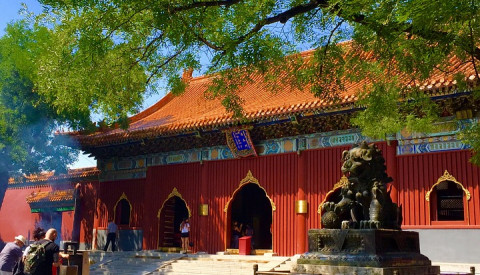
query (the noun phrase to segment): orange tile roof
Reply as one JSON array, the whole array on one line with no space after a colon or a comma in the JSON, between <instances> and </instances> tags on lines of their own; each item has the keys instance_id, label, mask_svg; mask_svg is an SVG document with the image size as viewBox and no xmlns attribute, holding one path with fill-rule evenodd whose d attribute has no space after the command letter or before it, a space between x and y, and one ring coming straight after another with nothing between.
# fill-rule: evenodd
<instances>
[{"instance_id":1,"label":"orange tile roof","mask_svg":"<svg viewBox=\"0 0 480 275\"><path fill-rule=\"evenodd\" d=\"M33 192L28 196L26 198L27 203L44 202L52 202L65 201L69 201L74 199L75 189L68 189L66 190L59 190L53 191Z\"/></svg>"},{"instance_id":2,"label":"orange tile roof","mask_svg":"<svg viewBox=\"0 0 480 275\"><path fill-rule=\"evenodd\" d=\"M72 179L78 179L96 176L101 172L95 167L89 167L86 168L69 169L66 174L54 175L54 172L44 172L36 174L29 175L25 175L19 178L10 178L8 184L31 183L42 183L50 181L54 181Z\"/></svg>"},{"instance_id":3,"label":"orange tile roof","mask_svg":"<svg viewBox=\"0 0 480 275\"><path fill-rule=\"evenodd\" d=\"M205 97L204 92L212 82L213 76L201 76L190 80L184 93L180 96L175 96L170 93L154 105L131 118L129 127L126 131L118 128L90 134L72 133L81 145L94 146L122 143L131 140L183 133L203 129L232 125L238 121L231 114L226 112L219 99L210 100ZM265 83L263 77L259 74L252 74L253 83L247 83L238 89L237 93L244 101L243 107L245 118L256 121L272 118L284 117L294 114L321 111L336 110L350 106L358 99L356 95L369 81L365 80L353 83L346 83L345 87L340 96L340 103L334 103L316 97L307 89L300 90L295 88L287 88L279 90L275 93L266 92L264 87ZM430 91L440 91L454 87L456 83L454 77L455 73L462 72L468 77L467 81L475 81L475 73L472 65L463 63L458 58L454 57L450 61L450 73L445 73L438 70L422 85L418 85L421 90ZM313 50L301 53L303 57L307 58L313 54Z\"/></svg>"}]
</instances>

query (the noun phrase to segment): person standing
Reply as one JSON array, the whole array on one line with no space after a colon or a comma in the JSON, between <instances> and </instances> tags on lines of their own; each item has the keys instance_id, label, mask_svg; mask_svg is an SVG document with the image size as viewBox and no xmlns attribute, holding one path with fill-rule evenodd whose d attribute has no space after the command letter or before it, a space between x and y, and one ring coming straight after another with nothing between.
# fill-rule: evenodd
<instances>
[{"instance_id":1,"label":"person standing","mask_svg":"<svg viewBox=\"0 0 480 275\"><path fill-rule=\"evenodd\" d=\"M180 225L180 229L181 235L182 245L183 253L185 253L185 255L188 251L189 241L189 236L190 228L189 219L187 218L185 218Z\"/></svg>"},{"instance_id":2,"label":"person standing","mask_svg":"<svg viewBox=\"0 0 480 275\"><path fill-rule=\"evenodd\" d=\"M45 256L35 269L35 271L30 275L52 275L52 271L53 267L52 266L58 267L61 263L61 258L68 258L70 255L59 252L59 246L54 242L58 235L56 229L50 227L45 234L45 238L35 243L44 246Z\"/></svg>"},{"instance_id":3,"label":"person standing","mask_svg":"<svg viewBox=\"0 0 480 275\"><path fill-rule=\"evenodd\" d=\"M38 241L45 238L46 234L46 233L43 228L39 227L38 227L34 229L33 234L33 238L36 243ZM24 251L23 254L24 258L25 257L27 256L30 249L30 246L27 246Z\"/></svg>"},{"instance_id":4,"label":"person standing","mask_svg":"<svg viewBox=\"0 0 480 275\"><path fill-rule=\"evenodd\" d=\"M113 219L110 219L107 228L107 240L104 249L105 253L106 252L111 241L112 247L112 251L113 253L116 249L116 244L115 246L118 229L117 225L114 223Z\"/></svg>"},{"instance_id":5,"label":"person standing","mask_svg":"<svg viewBox=\"0 0 480 275\"><path fill-rule=\"evenodd\" d=\"M26 242L26 238L21 235L19 235L14 238L15 240L12 242L7 243L0 253L0 275L11 275L14 267L17 262L20 261L23 254L21 249Z\"/></svg>"},{"instance_id":6,"label":"person standing","mask_svg":"<svg viewBox=\"0 0 480 275\"><path fill-rule=\"evenodd\" d=\"M232 240L231 247L235 249L238 249L239 245L239 238L241 237L243 226L242 224L236 221L233 222L232 235Z\"/></svg>"}]
</instances>

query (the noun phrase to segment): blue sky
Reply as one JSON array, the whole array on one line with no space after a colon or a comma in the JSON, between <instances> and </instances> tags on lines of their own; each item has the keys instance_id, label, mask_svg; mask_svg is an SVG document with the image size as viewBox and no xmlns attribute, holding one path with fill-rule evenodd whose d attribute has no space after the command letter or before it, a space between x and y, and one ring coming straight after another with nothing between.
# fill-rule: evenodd
<instances>
[{"instance_id":1,"label":"blue sky","mask_svg":"<svg viewBox=\"0 0 480 275\"><path fill-rule=\"evenodd\" d=\"M7 24L15 20L21 19L23 17L19 13L19 11L22 7L21 3L25 3L30 11L37 13L39 13L42 11L42 7L37 0L22 0L24 1L16 0L0 0L0 35L4 35L4 30Z\"/></svg>"}]
</instances>

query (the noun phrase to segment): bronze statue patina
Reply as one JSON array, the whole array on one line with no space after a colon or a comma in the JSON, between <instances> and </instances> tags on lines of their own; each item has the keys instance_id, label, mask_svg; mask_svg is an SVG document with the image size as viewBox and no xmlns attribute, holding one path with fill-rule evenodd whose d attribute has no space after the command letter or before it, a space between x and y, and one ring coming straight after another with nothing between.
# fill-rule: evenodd
<instances>
[{"instance_id":1,"label":"bronze statue patina","mask_svg":"<svg viewBox=\"0 0 480 275\"><path fill-rule=\"evenodd\" d=\"M380 150L373 144L368 145L364 140L360 145L356 146L342 154L342 172L347 178L349 182L342 186L340 192L341 198L339 201L334 198L325 202L322 206L322 224L324 228L335 229L347 229L351 228L370 229L400 229L402 219L401 208L391 201L390 194L386 187L387 183L392 182L392 178L386 174L385 161Z\"/></svg>"},{"instance_id":2,"label":"bronze statue patina","mask_svg":"<svg viewBox=\"0 0 480 275\"><path fill-rule=\"evenodd\" d=\"M402 219L401 208L392 202L387 186L393 180L386 173L385 161L380 150L373 144L362 143L343 153L341 169L347 180L342 182L341 187L332 194L322 206L322 229L309 229L308 234L309 251L299 258L296 265L292 269L295 274L324 274L328 275L341 274L398 274L423 275L428 274L440 274L440 266L433 266L428 258L420 253L420 245L418 232L400 230Z\"/></svg>"}]
</instances>

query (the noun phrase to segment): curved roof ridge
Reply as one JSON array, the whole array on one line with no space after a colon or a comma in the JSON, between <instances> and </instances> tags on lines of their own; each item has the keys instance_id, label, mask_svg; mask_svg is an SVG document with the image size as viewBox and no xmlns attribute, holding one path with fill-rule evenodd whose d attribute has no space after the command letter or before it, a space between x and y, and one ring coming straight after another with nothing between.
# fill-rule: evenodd
<instances>
[{"instance_id":1,"label":"curved roof ridge","mask_svg":"<svg viewBox=\"0 0 480 275\"><path fill-rule=\"evenodd\" d=\"M129 118L129 122L130 124L145 118L153 114L160 109L166 105L173 99L177 96L173 95L171 91L170 91L162 98L157 102L151 106L144 110L130 117ZM203 80L208 79L215 76L215 74L210 74L208 75L203 75L191 78L188 81L189 84L193 82L195 82ZM117 128L119 127L114 127Z\"/></svg>"}]
</instances>

